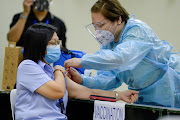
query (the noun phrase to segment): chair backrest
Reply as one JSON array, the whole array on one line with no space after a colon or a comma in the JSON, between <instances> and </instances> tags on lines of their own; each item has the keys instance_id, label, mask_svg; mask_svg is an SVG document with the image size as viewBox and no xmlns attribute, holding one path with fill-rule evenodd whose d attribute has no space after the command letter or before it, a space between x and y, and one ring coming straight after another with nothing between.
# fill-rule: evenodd
<instances>
[{"instance_id":1,"label":"chair backrest","mask_svg":"<svg viewBox=\"0 0 180 120\"><path fill-rule=\"evenodd\" d=\"M74 58L82 58L82 56L86 54L85 52L81 51L73 50L69 50L65 48L61 48L61 54L59 60L58 60L55 62L54 62L53 66L58 65L60 65L64 67L64 62L69 59ZM75 68L80 74L84 74L85 68L81 67L83 68Z\"/></svg>"},{"instance_id":2,"label":"chair backrest","mask_svg":"<svg viewBox=\"0 0 180 120\"><path fill-rule=\"evenodd\" d=\"M13 120L15 120L14 116L15 112L15 108L16 98L17 94L16 96L16 89L12 89L14 90L11 90L10 95L10 100L11 106L12 116Z\"/></svg>"}]
</instances>

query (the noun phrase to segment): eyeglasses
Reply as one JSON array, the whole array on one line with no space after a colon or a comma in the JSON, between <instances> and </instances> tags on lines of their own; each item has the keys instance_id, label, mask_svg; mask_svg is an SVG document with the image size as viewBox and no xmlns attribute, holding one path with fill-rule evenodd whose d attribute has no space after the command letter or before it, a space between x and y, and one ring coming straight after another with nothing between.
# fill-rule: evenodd
<instances>
[{"instance_id":1,"label":"eyeglasses","mask_svg":"<svg viewBox=\"0 0 180 120\"><path fill-rule=\"evenodd\" d=\"M104 20L104 21L96 23L93 23L85 26L86 28L95 39L96 39L96 29L100 30L108 21L109 20Z\"/></svg>"},{"instance_id":2,"label":"eyeglasses","mask_svg":"<svg viewBox=\"0 0 180 120\"><path fill-rule=\"evenodd\" d=\"M91 24L95 27L95 28L100 29L109 21L105 20L104 21L92 24L94 23Z\"/></svg>"},{"instance_id":3,"label":"eyeglasses","mask_svg":"<svg viewBox=\"0 0 180 120\"><path fill-rule=\"evenodd\" d=\"M61 45L61 41L56 39L51 39L48 43L48 45Z\"/></svg>"}]
</instances>

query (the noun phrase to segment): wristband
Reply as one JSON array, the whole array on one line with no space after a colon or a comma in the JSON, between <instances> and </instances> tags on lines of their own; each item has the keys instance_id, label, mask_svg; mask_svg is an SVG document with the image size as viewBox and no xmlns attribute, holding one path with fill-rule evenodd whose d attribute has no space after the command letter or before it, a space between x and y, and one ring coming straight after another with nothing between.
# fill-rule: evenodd
<instances>
[{"instance_id":1,"label":"wristband","mask_svg":"<svg viewBox=\"0 0 180 120\"><path fill-rule=\"evenodd\" d=\"M29 16L25 16L22 12L22 14L20 14L20 18L23 19L27 19L28 17Z\"/></svg>"},{"instance_id":2,"label":"wristband","mask_svg":"<svg viewBox=\"0 0 180 120\"><path fill-rule=\"evenodd\" d=\"M113 91L115 92L116 101L118 101L118 92L117 91Z\"/></svg>"},{"instance_id":3,"label":"wristband","mask_svg":"<svg viewBox=\"0 0 180 120\"><path fill-rule=\"evenodd\" d=\"M55 68L54 73L57 71L61 71L64 77L65 77L65 73L60 69L56 69Z\"/></svg>"}]
</instances>

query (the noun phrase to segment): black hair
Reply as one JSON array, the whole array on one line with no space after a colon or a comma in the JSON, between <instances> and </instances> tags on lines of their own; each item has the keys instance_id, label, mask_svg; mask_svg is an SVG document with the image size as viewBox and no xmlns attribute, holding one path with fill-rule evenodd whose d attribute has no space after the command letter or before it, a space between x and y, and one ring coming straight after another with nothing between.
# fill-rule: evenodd
<instances>
[{"instance_id":1,"label":"black hair","mask_svg":"<svg viewBox=\"0 0 180 120\"><path fill-rule=\"evenodd\" d=\"M43 59L45 56L46 47L48 44L48 43L52 37L55 31L56 32L57 30L58 29L53 26L48 24L42 23L37 23L32 25L26 30L24 38L24 52L23 54L24 60L29 59L35 62L38 62L38 60Z\"/></svg>"}]
</instances>

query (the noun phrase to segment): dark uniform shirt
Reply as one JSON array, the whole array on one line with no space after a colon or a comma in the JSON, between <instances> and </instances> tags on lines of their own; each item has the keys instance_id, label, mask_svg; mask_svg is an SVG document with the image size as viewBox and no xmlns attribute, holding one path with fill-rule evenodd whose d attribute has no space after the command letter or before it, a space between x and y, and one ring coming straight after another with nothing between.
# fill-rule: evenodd
<instances>
[{"instance_id":1,"label":"dark uniform shirt","mask_svg":"<svg viewBox=\"0 0 180 120\"><path fill-rule=\"evenodd\" d=\"M57 34L59 38L59 40L62 40L62 46L66 48L66 35L65 37L66 30L65 23L64 25L63 21L53 15L49 12L48 12L46 16L41 22L42 22L53 25L54 26L58 29L57 32ZM19 41L18 41L16 45L19 46L23 46L24 44L24 39L23 41L24 34L28 27L32 25L33 24L40 22L36 17L32 9L31 10L31 11L28 17L26 22L25 27ZM19 14L14 15L12 23L10 24L10 28L11 28L15 25L19 18L21 13L17 13Z\"/></svg>"}]
</instances>

